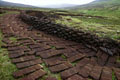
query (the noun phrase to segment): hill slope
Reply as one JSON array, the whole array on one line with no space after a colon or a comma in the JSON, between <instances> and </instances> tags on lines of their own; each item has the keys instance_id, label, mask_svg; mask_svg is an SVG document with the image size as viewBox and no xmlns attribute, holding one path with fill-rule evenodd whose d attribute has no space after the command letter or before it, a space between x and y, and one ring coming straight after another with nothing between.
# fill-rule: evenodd
<instances>
[{"instance_id":1,"label":"hill slope","mask_svg":"<svg viewBox=\"0 0 120 80\"><path fill-rule=\"evenodd\" d=\"M85 5L74 7L73 8L69 8L69 10L75 12L82 13L90 15L101 16L115 18L117 19L120 18L120 14L119 16L120 12L120 0L97 0L93 2Z\"/></svg>"},{"instance_id":2,"label":"hill slope","mask_svg":"<svg viewBox=\"0 0 120 80\"><path fill-rule=\"evenodd\" d=\"M105 8L118 7L116 8L120 7L120 0L98 0L91 2L91 3L79 6L75 7L72 8L74 9L85 9L98 8Z\"/></svg>"},{"instance_id":3,"label":"hill slope","mask_svg":"<svg viewBox=\"0 0 120 80\"><path fill-rule=\"evenodd\" d=\"M4 1L0 1L0 6L4 7L8 6L13 7L34 7L36 6L27 5L15 3L8 2Z\"/></svg>"}]
</instances>

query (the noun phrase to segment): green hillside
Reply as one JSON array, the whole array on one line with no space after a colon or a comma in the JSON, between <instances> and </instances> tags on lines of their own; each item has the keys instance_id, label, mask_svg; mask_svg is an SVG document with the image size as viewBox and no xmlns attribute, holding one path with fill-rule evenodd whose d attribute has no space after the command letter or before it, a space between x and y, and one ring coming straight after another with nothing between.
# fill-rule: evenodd
<instances>
[{"instance_id":1,"label":"green hillside","mask_svg":"<svg viewBox=\"0 0 120 80\"><path fill-rule=\"evenodd\" d=\"M120 18L120 14L119 16L120 12L120 0L99 0L92 2L92 3L80 6L79 6L69 9L75 11L76 12L77 11L78 12L87 14L92 15L102 16L116 18Z\"/></svg>"}]
</instances>

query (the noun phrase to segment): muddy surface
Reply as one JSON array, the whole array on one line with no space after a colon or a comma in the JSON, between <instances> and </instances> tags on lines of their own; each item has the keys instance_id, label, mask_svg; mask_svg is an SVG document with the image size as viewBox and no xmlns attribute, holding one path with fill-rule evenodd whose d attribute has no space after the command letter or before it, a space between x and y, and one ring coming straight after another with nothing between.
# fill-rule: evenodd
<instances>
[{"instance_id":1,"label":"muddy surface","mask_svg":"<svg viewBox=\"0 0 120 80\"><path fill-rule=\"evenodd\" d=\"M0 29L1 29L4 36L3 43L4 41L7 45L1 46L8 49L9 53L9 58L11 58L11 62L15 64L18 69L17 71L13 73L13 75L16 79L25 80L40 80L44 77L43 76L47 75L46 79L43 80L59 80L54 77L50 74L60 74L62 80L88 80L91 78L94 80L112 80L112 76L113 70L117 79L118 80L120 80L120 62L117 61L117 55L111 56L110 56L101 50L95 51L86 47L85 46L84 44L80 43L78 43L66 40L53 36L44 33L44 32L34 29L31 31L27 28L30 26L26 24L19 18L19 14L9 14L11 15L7 15L1 18L0 25ZM10 37L14 37L17 38L17 42L14 43L9 40ZM47 68L48 68L48 70L44 69ZM42 65L45 64L44 66Z\"/></svg>"}]
</instances>

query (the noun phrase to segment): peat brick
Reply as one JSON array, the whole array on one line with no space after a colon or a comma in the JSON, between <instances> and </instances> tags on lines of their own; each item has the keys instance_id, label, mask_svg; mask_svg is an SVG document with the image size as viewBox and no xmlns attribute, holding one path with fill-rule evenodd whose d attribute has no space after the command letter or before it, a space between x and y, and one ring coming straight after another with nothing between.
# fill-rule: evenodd
<instances>
[{"instance_id":1,"label":"peat brick","mask_svg":"<svg viewBox=\"0 0 120 80\"><path fill-rule=\"evenodd\" d=\"M116 61L116 59L117 57L110 56L108 62L109 63L115 63Z\"/></svg>"},{"instance_id":2,"label":"peat brick","mask_svg":"<svg viewBox=\"0 0 120 80\"><path fill-rule=\"evenodd\" d=\"M12 51L19 50L27 50L29 49L25 46L19 46L15 47L8 47L8 51Z\"/></svg>"},{"instance_id":3,"label":"peat brick","mask_svg":"<svg viewBox=\"0 0 120 80\"><path fill-rule=\"evenodd\" d=\"M79 54L81 53L78 54L73 56L69 58L68 57L68 61L73 62L77 60L79 60L84 57L86 56L83 54Z\"/></svg>"},{"instance_id":4,"label":"peat brick","mask_svg":"<svg viewBox=\"0 0 120 80\"><path fill-rule=\"evenodd\" d=\"M108 60L109 55L104 53L98 58L98 64L101 64L99 65L104 66L105 65L107 60Z\"/></svg>"},{"instance_id":5,"label":"peat brick","mask_svg":"<svg viewBox=\"0 0 120 80\"><path fill-rule=\"evenodd\" d=\"M32 73L25 77L19 80L35 80L45 75L47 73L43 70L42 69L38 70Z\"/></svg>"},{"instance_id":6,"label":"peat brick","mask_svg":"<svg viewBox=\"0 0 120 80\"><path fill-rule=\"evenodd\" d=\"M21 63L18 63L16 64L17 68L21 68L28 67L33 65L42 63L42 60L40 59L36 59L34 60Z\"/></svg>"},{"instance_id":7,"label":"peat brick","mask_svg":"<svg viewBox=\"0 0 120 80\"><path fill-rule=\"evenodd\" d=\"M46 63L47 66L53 66L59 64L60 64L65 60L63 58L59 57L53 57L51 58L46 59L42 60Z\"/></svg>"},{"instance_id":8,"label":"peat brick","mask_svg":"<svg viewBox=\"0 0 120 80\"><path fill-rule=\"evenodd\" d=\"M14 72L13 75L15 78L22 76L29 73L33 72L42 68L43 67L39 64L33 66L26 68L25 68L21 70Z\"/></svg>"},{"instance_id":9,"label":"peat brick","mask_svg":"<svg viewBox=\"0 0 120 80\"><path fill-rule=\"evenodd\" d=\"M56 72L60 72L64 70L72 67L72 66L73 65L68 62L64 62L64 63L50 67L49 66L50 71L56 73Z\"/></svg>"},{"instance_id":10,"label":"peat brick","mask_svg":"<svg viewBox=\"0 0 120 80\"><path fill-rule=\"evenodd\" d=\"M99 80L112 80L112 70L110 68L106 67L104 67L103 70L101 77L101 79Z\"/></svg>"},{"instance_id":11,"label":"peat brick","mask_svg":"<svg viewBox=\"0 0 120 80\"><path fill-rule=\"evenodd\" d=\"M26 54L23 52L20 53L10 54L9 55L10 58L15 58L20 57Z\"/></svg>"},{"instance_id":12,"label":"peat brick","mask_svg":"<svg viewBox=\"0 0 120 80\"><path fill-rule=\"evenodd\" d=\"M90 64L95 65L93 66L97 65L97 58L93 57L90 59Z\"/></svg>"},{"instance_id":13,"label":"peat brick","mask_svg":"<svg viewBox=\"0 0 120 80\"><path fill-rule=\"evenodd\" d=\"M25 39L27 40L20 40L20 42L18 43L22 44L29 43L33 43L33 41L29 39Z\"/></svg>"},{"instance_id":14,"label":"peat brick","mask_svg":"<svg viewBox=\"0 0 120 80\"><path fill-rule=\"evenodd\" d=\"M14 44L13 42L13 44L9 44L5 45L7 44L0 46L4 48L12 47L16 47L20 44L16 43Z\"/></svg>"},{"instance_id":15,"label":"peat brick","mask_svg":"<svg viewBox=\"0 0 120 80\"><path fill-rule=\"evenodd\" d=\"M15 47L17 46L13 47L8 47L8 51L11 51L20 50L20 47L19 46Z\"/></svg>"},{"instance_id":16,"label":"peat brick","mask_svg":"<svg viewBox=\"0 0 120 80\"><path fill-rule=\"evenodd\" d=\"M16 51L9 51L9 54L17 54L25 51L21 50L18 50Z\"/></svg>"},{"instance_id":17,"label":"peat brick","mask_svg":"<svg viewBox=\"0 0 120 80\"><path fill-rule=\"evenodd\" d=\"M88 58L83 58L83 59L79 61L76 65L78 68L82 67L89 63L90 61L90 59Z\"/></svg>"},{"instance_id":18,"label":"peat brick","mask_svg":"<svg viewBox=\"0 0 120 80\"><path fill-rule=\"evenodd\" d=\"M90 50L87 54L87 56L91 57L95 55L97 53L94 51Z\"/></svg>"},{"instance_id":19,"label":"peat brick","mask_svg":"<svg viewBox=\"0 0 120 80\"><path fill-rule=\"evenodd\" d=\"M61 52L54 50L50 50L46 51L40 52L35 55L39 55L38 54L43 58L48 58L62 54L61 53Z\"/></svg>"},{"instance_id":20,"label":"peat brick","mask_svg":"<svg viewBox=\"0 0 120 80\"><path fill-rule=\"evenodd\" d=\"M26 56L14 59L12 59L13 64L14 63L17 63L27 61L35 59L35 56L31 55L33 56Z\"/></svg>"},{"instance_id":21,"label":"peat brick","mask_svg":"<svg viewBox=\"0 0 120 80\"><path fill-rule=\"evenodd\" d=\"M33 51L29 50L30 51L25 52L26 54L31 55L35 54L35 53L34 49Z\"/></svg>"},{"instance_id":22,"label":"peat brick","mask_svg":"<svg viewBox=\"0 0 120 80\"><path fill-rule=\"evenodd\" d=\"M32 49L36 48L40 48L41 46L38 44L33 44L35 45L30 45L28 46Z\"/></svg>"},{"instance_id":23,"label":"peat brick","mask_svg":"<svg viewBox=\"0 0 120 80\"><path fill-rule=\"evenodd\" d=\"M60 53L63 53L67 58L68 56L68 58L73 56L77 54L79 54L79 52L78 52L72 48L68 48L70 47L66 48L68 49L58 50L62 52Z\"/></svg>"},{"instance_id":24,"label":"peat brick","mask_svg":"<svg viewBox=\"0 0 120 80\"><path fill-rule=\"evenodd\" d=\"M102 67L98 66L94 66L92 72L91 70L90 76L96 80L99 80L100 76L102 72Z\"/></svg>"},{"instance_id":25,"label":"peat brick","mask_svg":"<svg viewBox=\"0 0 120 80\"><path fill-rule=\"evenodd\" d=\"M44 80L58 80L54 77L49 77Z\"/></svg>"},{"instance_id":26,"label":"peat brick","mask_svg":"<svg viewBox=\"0 0 120 80\"><path fill-rule=\"evenodd\" d=\"M57 44L59 43L55 44L51 44L51 45L56 47L56 49L65 49L65 45L61 44Z\"/></svg>"},{"instance_id":27,"label":"peat brick","mask_svg":"<svg viewBox=\"0 0 120 80\"><path fill-rule=\"evenodd\" d=\"M50 49L50 47L46 46L47 47L43 46L42 47L31 49L35 51L35 52L39 52L44 51Z\"/></svg>"},{"instance_id":28,"label":"peat brick","mask_svg":"<svg viewBox=\"0 0 120 80\"><path fill-rule=\"evenodd\" d=\"M82 77L76 74L77 75L74 75L67 79L68 80L87 80Z\"/></svg>"},{"instance_id":29,"label":"peat brick","mask_svg":"<svg viewBox=\"0 0 120 80\"><path fill-rule=\"evenodd\" d=\"M74 68L71 68L60 73L63 80L64 79L65 79L77 73L79 71L75 68L77 67L72 67Z\"/></svg>"},{"instance_id":30,"label":"peat brick","mask_svg":"<svg viewBox=\"0 0 120 80\"><path fill-rule=\"evenodd\" d=\"M33 45L36 43L32 42L28 42L30 43L25 43L22 45L26 46Z\"/></svg>"},{"instance_id":31,"label":"peat brick","mask_svg":"<svg viewBox=\"0 0 120 80\"><path fill-rule=\"evenodd\" d=\"M82 76L87 78L92 70L93 66L94 65L88 64L87 65L80 69L79 70L79 74L82 75Z\"/></svg>"}]
</instances>

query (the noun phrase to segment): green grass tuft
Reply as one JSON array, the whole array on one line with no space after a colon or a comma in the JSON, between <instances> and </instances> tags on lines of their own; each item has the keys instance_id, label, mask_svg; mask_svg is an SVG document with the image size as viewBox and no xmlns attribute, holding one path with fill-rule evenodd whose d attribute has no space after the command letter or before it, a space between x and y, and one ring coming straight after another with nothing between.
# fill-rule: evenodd
<instances>
[{"instance_id":1,"label":"green grass tuft","mask_svg":"<svg viewBox=\"0 0 120 80\"><path fill-rule=\"evenodd\" d=\"M13 37L10 37L9 40L10 40L14 43L18 42L17 41L17 38Z\"/></svg>"},{"instance_id":2,"label":"green grass tuft","mask_svg":"<svg viewBox=\"0 0 120 80\"><path fill-rule=\"evenodd\" d=\"M112 72L112 80L117 80L115 76L115 74L116 73Z\"/></svg>"},{"instance_id":3,"label":"green grass tuft","mask_svg":"<svg viewBox=\"0 0 120 80\"><path fill-rule=\"evenodd\" d=\"M56 49L56 47L54 46L50 46L51 49Z\"/></svg>"},{"instance_id":4,"label":"green grass tuft","mask_svg":"<svg viewBox=\"0 0 120 80\"><path fill-rule=\"evenodd\" d=\"M42 79L39 80L44 80L49 76L57 78L57 80L62 80L60 74L55 73L57 74L55 74L51 73L49 69L46 65L45 63L40 64L44 67L43 68L47 73L47 75L43 76Z\"/></svg>"}]
</instances>

